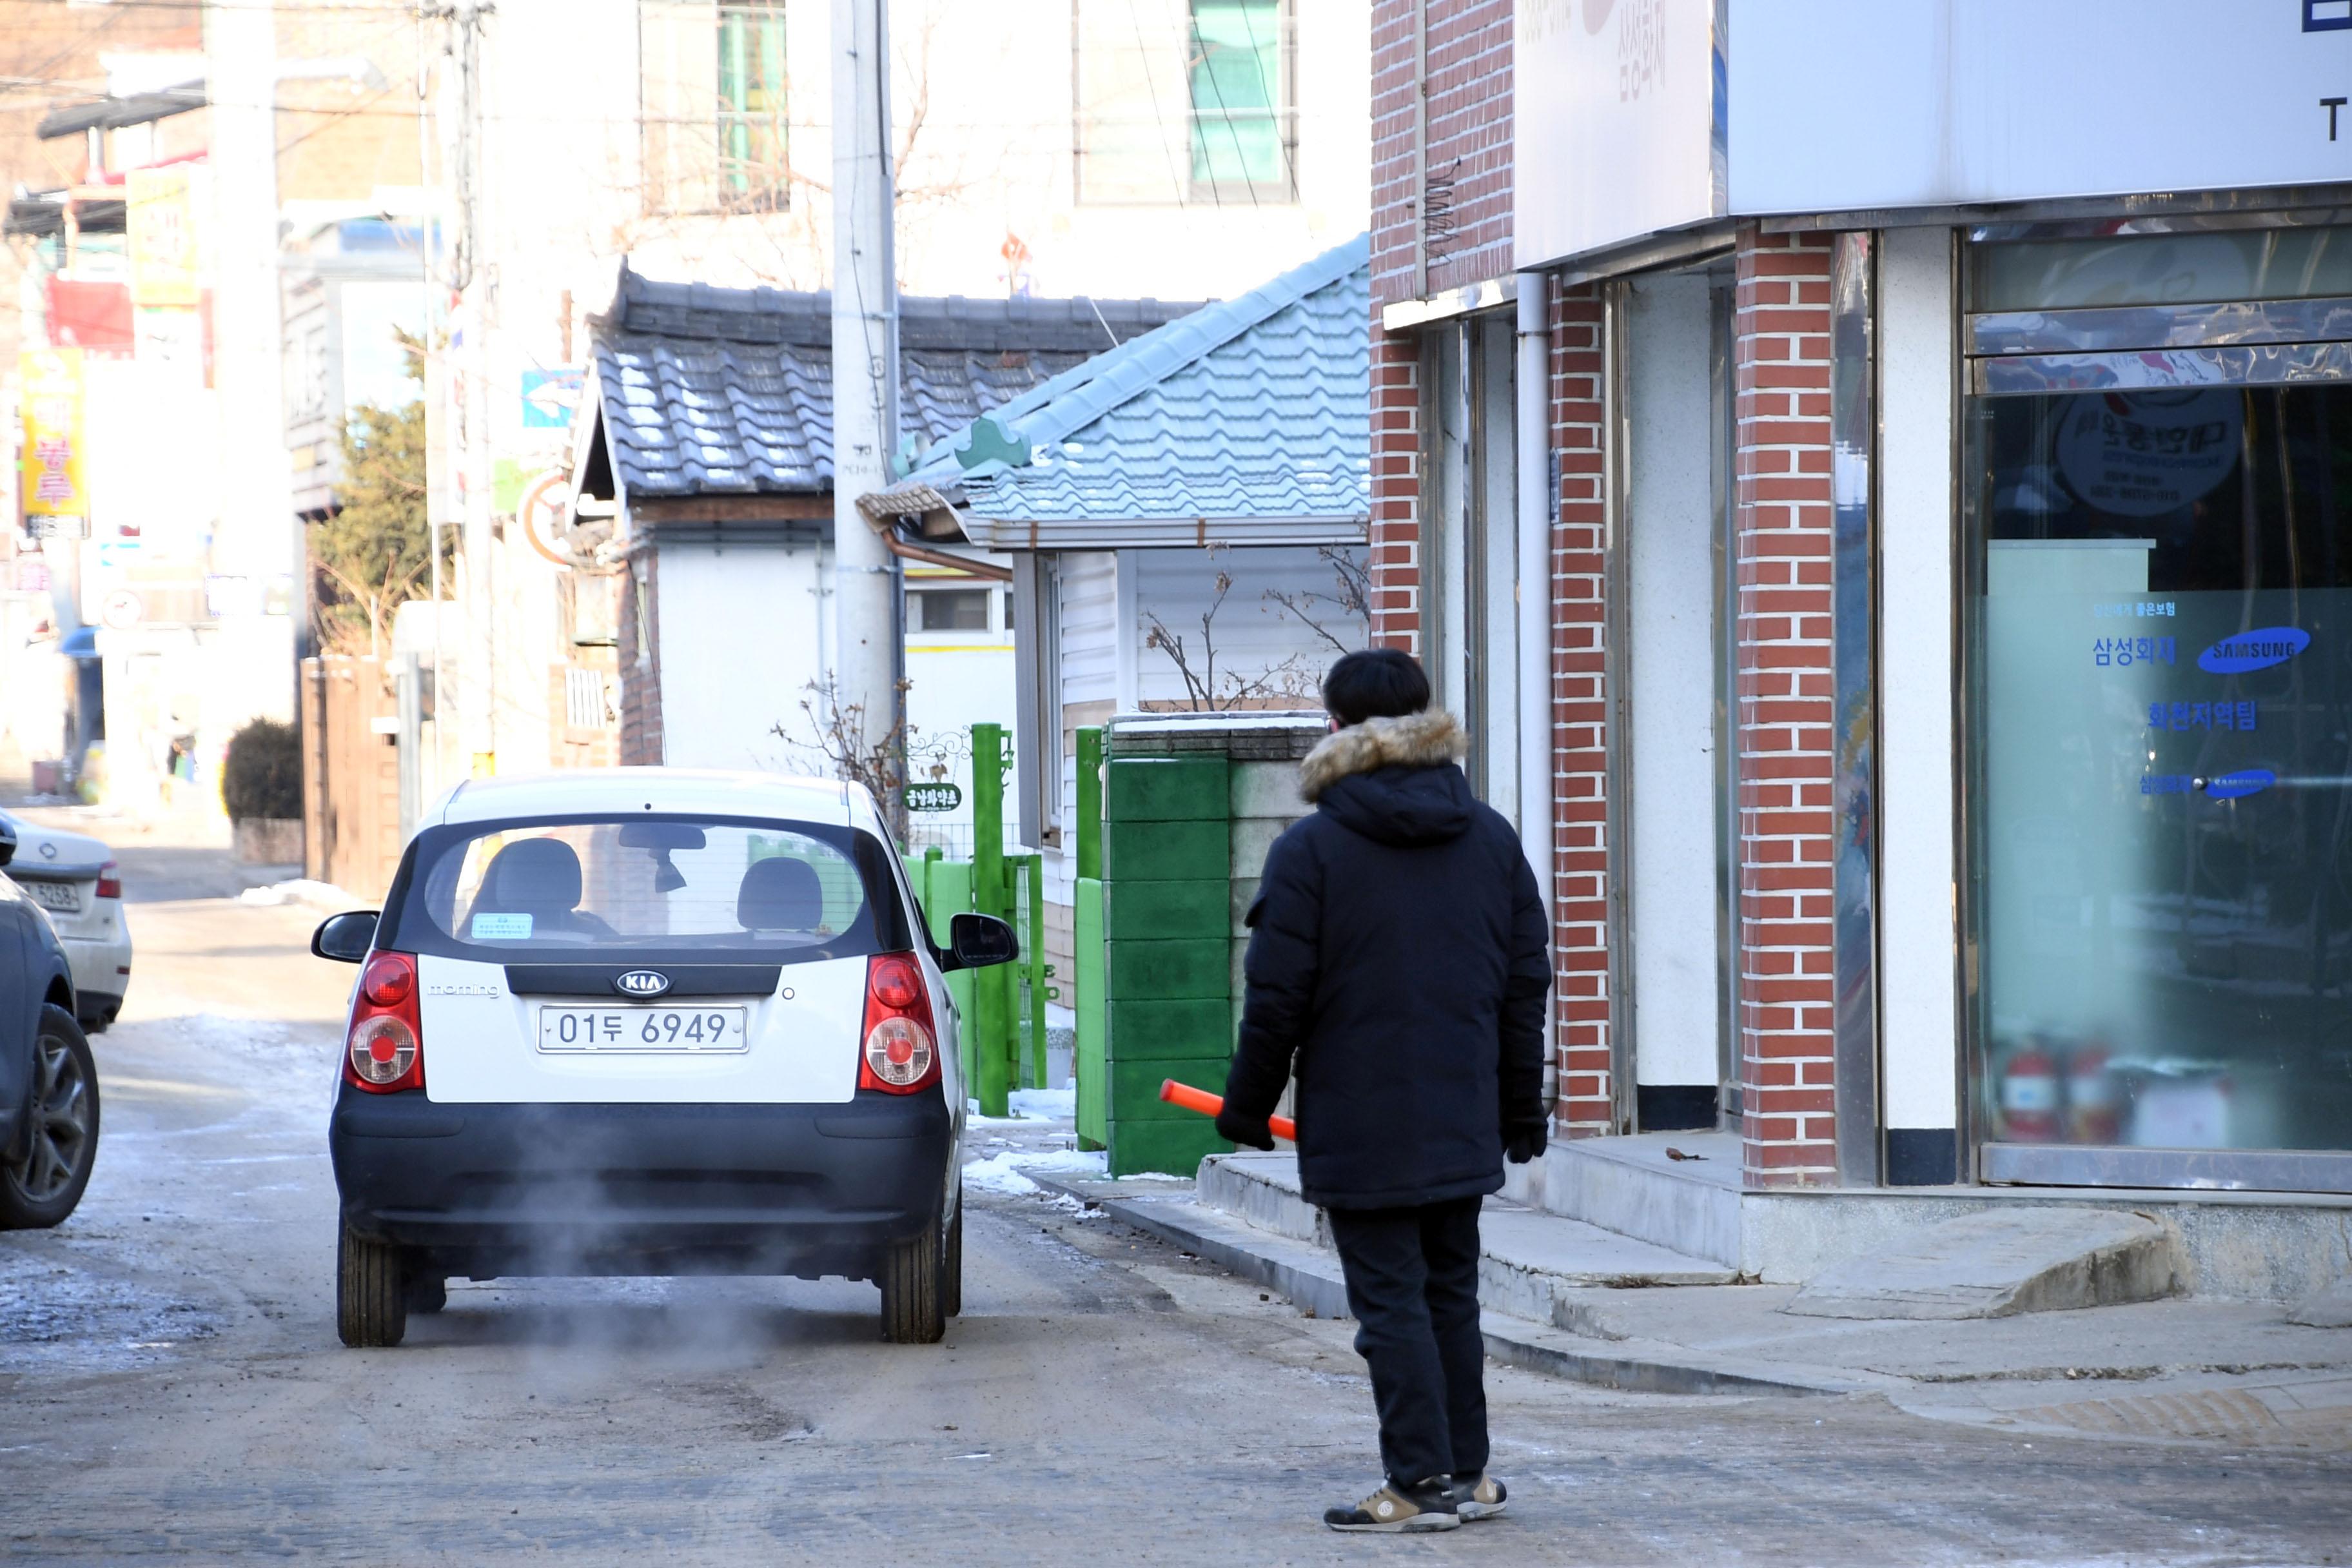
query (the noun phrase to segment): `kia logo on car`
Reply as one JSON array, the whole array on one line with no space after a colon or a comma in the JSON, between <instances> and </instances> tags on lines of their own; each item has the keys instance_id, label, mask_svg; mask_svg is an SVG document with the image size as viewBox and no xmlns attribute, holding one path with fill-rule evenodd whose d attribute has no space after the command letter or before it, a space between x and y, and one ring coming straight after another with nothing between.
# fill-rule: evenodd
<instances>
[{"instance_id":1,"label":"kia logo on car","mask_svg":"<svg viewBox=\"0 0 2352 1568\"><path fill-rule=\"evenodd\" d=\"M2231 674L2251 672L2285 662L2308 647L2310 635L2295 627L2269 627L2241 632L2221 640L2198 656L2199 668L2210 674Z\"/></svg>"},{"instance_id":2,"label":"kia logo on car","mask_svg":"<svg viewBox=\"0 0 2352 1568\"><path fill-rule=\"evenodd\" d=\"M672 987L669 977L658 972L647 970L634 970L620 974L612 982L616 992L629 996L650 999L661 996Z\"/></svg>"}]
</instances>

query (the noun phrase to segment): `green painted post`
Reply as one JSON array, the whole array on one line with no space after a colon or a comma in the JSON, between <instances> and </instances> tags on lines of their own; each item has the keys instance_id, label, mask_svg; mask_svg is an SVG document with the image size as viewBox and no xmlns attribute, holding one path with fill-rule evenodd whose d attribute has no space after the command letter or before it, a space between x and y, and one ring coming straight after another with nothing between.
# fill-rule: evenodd
<instances>
[{"instance_id":1,"label":"green painted post","mask_svg":"<svg viewBox=\"0 0 2352 1568\"><path fill-rule=\"evenodd\" d=\"M1102 772L1105 731L1097 725L1076 730L1076 838L1075 973L1072 978L1076 1034L1073 1062L1076 1098L1076 1128L1081 1148L1103 1149L1108 1136L1108 1089L1106 1074L1107 1002L1102 890L1103 828Z\"/></svg>"},{"instance_id":2,"label":"green painted post","mask_svg":"<svg viewBox=\"0 0 2352 1568\"><path fill-rule=\"evenodd\" d=\"M972 873L973 908L1003 919L1009 914L1003 834L1003 734L1001 725L982 723L971 726L974 845ZM975 974L974 1083L982 1115L1003 1117L1009 1113L1013 1026L1010 966L996 966Z\"/></svg>"},{"instance_id":3,"label":"green painted post","mask_svg":"<svg viewBox=\"0 0 2352 1568\"><path fill-rule=\"evenodd\" d=\"M1025 1016L1031 1086L1042 1089L1058 1088L1048 1081L1045 1004L1057 994L1049 982L1055 971L1045 961L1044 914L1045 904L1042 855L1023 856L1020 865L1025 896L1021 908L1025 917L1020 935L1024 953L1024 982L1028 988L1030 1004Z\"/></svg>"},{"instance_id":4,"label":"green painted post","mask_svg":"<svg viewBox=\"0 0 2352 1568\"><path fill-rule=\"evenodd\" d=\"M1077 843L1076 877L1099 880L1102 876L1103 799L1102 795L1103 731L1100 727L1086 727L1076 731Z\"/></svg>"},{"instance_id":5,"label":"green painted post","mask_svg":"<svg viewBox=\"0 0 2352 1568\"><path fill-rule=\"evenodd\" d=\"M1081 1149L1104 1149L1108 1136L1108 1110L1106 1047L1108 1011L1103 886L1099 879L1079 878L1076 884L1074 916L1076 1044L1073 1065L1076 1080L1076 1129Z\"/></svg>"}]
</instances>

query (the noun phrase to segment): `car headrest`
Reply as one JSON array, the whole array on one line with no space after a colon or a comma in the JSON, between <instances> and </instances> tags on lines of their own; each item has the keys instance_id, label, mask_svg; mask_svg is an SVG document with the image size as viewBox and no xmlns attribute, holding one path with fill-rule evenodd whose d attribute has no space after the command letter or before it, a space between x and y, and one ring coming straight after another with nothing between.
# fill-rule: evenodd
<instances>
[{"instance_id":1,"label":"car headrest","mask_svg":"<svg viewBox=\"0 0 2352 1568\"><path fill-rule=\"evenodd\" d=\"M806 861L788 857L768 857L753 862L744 874L740 887L737 914L739 923L747 930L814 931L824 922L824 889L816 869Z\"/></svg>"},{"instance_id":2,"label":"car headrest","mask_svg":"<svg viewBox=\"0 0 2352 1568\"><path fill-rule=\"evenodd\" d=\"M560 839L541 837L517 841L499 849L486 870L475 909L518 913L559 913L572 910L582 899L583 879L581 862L572 847Z\"/></svg>"}]
</instances>

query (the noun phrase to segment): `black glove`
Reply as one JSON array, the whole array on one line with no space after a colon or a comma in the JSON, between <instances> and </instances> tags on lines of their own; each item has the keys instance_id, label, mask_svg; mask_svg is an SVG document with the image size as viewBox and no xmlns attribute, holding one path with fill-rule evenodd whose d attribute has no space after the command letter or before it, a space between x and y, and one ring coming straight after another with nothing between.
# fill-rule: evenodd
<instances>
[{"instance_id":1,"label":"black glove","mask_svg":"<svg viewBox=\"0 0 2352 1568\"><path fill-rule=\"evenodd\" d=\"M1215 1130L1220 1136L1236 1144L1271 1152L1276 1146L1266 1115L1253 1116L1233 1110L1229 1104L1219 1111L1214 1120Z\"/></svg>"},{"instance_id":2,"label":"black glove","mask_svg":"<svg viewBox=\"0 0 2352 1568\"><path fill-rule=\"evenodd\" d=\"M1548 1125L1546 1121L1538 1121L1507 1125L1504 1130L1504 1148L1507 1159L1512 1164L1525 1164L1543 1154L1548 1142Z\"/></svg>"}]
</instances>

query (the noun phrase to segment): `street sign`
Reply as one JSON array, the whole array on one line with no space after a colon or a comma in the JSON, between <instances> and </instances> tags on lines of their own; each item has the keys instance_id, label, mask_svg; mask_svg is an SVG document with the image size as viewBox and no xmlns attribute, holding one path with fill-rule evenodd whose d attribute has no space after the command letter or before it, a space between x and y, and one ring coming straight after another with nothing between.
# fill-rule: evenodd
<instances>
[{"instance_id":1,"label":"street sign","mask_svg":"<svg viewBox=\"0 0 2352 1568\"><path fill-rule=\"evenodd\" d=\"M937 813L953 810L962 803L962 793L959 785L952 783L908 784L903 794L908 811L919 813Z\"/></svg>"}]
</instances>

